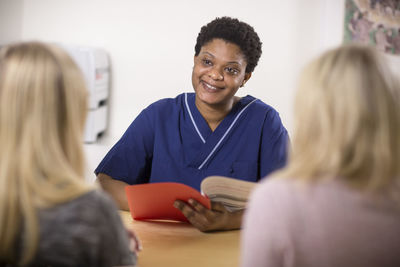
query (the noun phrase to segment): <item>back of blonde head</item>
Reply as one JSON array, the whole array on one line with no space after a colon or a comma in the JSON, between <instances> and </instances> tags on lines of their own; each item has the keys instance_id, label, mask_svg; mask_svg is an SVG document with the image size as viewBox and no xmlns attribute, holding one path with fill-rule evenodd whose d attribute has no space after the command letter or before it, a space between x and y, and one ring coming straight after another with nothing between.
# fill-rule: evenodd
<instances>
[{"instance_id":1,"label":"back of blonde head","mask_svg":"<svg viewBox=\"0 0 400 267\"><path fill-rule=\"evenodd\" d=\"M293 149L290 156L288 166L280 175L298 178L309 181L327 178L339 178L360 189L373 190L383 189L398 182L400 171L400 114L399 89L398 84L394 79L382 58L371 48L360 46L348 45L327 52L308 65L302 74L295 102L295 126L293 138Z\"/></svg>"},{"instance_id":2,"label":"back of blonde head","mask_svg":"<svg viewBox=\"0 0 400 267\"><path fill-rule=\"evenodd\" d=\"M0 262L6 261L11 262L16 262L15 247L17 234L24 230L24 241L22 253L22 263L29 261L34 255L38 239L38 226L36 213L38 208L49 207L72 199L87 191L88 187L83 183L82 178L84 170L84 157L82 149L82 133L86 114L87 102L87 93L83 79L79 70L66 53L59 48L39 43L24 43L9 46L2 50L0 56L0 146L2 150L0 158Z\"/></svg>"}]
</instances>

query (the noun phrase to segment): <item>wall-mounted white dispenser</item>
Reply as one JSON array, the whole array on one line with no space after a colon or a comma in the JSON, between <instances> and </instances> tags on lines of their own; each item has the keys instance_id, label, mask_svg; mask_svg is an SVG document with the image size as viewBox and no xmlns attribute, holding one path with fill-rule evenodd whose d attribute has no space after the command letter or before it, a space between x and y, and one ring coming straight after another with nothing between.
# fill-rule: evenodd
<instances>
[{"instance_id":1,"label":"wall-mounted white dispenser","mask_svg":"<svg viewBox=\"0 0 400 267\"><path fill-rule=\"evenodd\" d=\"M103 49L88 47L69 45L59 44L74 60L80 68L85 78L89 94L89 110L85 128L84 139L85 143L95 143L98 137L104 133L107 127L108 101L110 82L110 67L108 55Z\"/></svg>"}]
</instances>

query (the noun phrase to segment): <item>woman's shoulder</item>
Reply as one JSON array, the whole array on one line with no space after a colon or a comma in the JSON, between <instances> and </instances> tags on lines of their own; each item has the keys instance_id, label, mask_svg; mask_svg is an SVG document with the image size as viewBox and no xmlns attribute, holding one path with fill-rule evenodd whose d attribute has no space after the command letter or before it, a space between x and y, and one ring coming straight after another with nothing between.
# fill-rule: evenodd
<instances>
[{"instance_id":1,"label":"woman's shoulder","mask_svg":"<svg viewBox=\"0 0 400 267\"><path fill-rule=\"evenodd\" d=\"M156 101L149 105L146 109L146 110L150 112L155 111L164 111L168 109L179 109L184 103L186 98L189 98L194 97L194 93L182 93L173 98L163 98Z\"/></svg>"},{"instance_id":2,"label":"woman's shoulder","mask_svg":"<svg viewBox=\"0 0 400 267\"><path fill-rule=\"evenodd\" d=\"M259 125L263 125L264 130L274 136L281 136L281 134L287 132L283 124L279 114L275 108L259 99L256 98L250 95L246 95L248 96L242 97L241 102L243 106L243 109L246 108L248 109L248 114L251 118L250 122Z\"/></svg>"},{"instance_id":3,"label":"woman's shoulder","mask_svg":"<svg viewBox=\"0 0 400 267\"><path fill-rule=\"evenodd\" d=\"M292 210L296 206L302 206L315 200L324 195L325 191L330 189L324 186L294 178L271 176L267 176L261 180L252 195L253 202L262 203L268 202L269 203L279 203L279 206L287 210Z\"/></svg>"},{"instance_id":4,"label":"woman's shoulder","mask_svg":"<svg viewBox=\"0 0 400 267\"><path fill-rule=\"evenodd\" d=\"M140 116L144 116L146 120L155 121L153 120L160 121L164 121L168 119L174 118L184 109L185 103L185 97L193 97L194 93L183 93L173 98L163 98L156 101L147 106L145 109L143 109Z\"/></svg>"},{"instance_id":5,"label":"woman's shoulder","mask_svg":"<svg viewBox=\"0 0 400 267\"><path fill-rule=\"evenodd\" d=\"M341 191L347 191L347 187L342 184L335 179L329 179L318 181L309 181L302 179L298 177L281 177L279 173L273 174L262 179L257 188L259 190L258 194L262 195L266 193L270 194L279 195L286 195L297 196L301 195L308 196L315 196L319 192L318 194L325 195L327 191L332 191L336 192Z\"/></svg>"},{"instance_id":6,"label":"woman's shoulder","mask_svg":"<svg viewBox=\"0 0 400 267\"><path fill-rule=\"evenodd\" d=\"M92 190L74 199L59 205L39 211L40 241L36 258L36 262L48 265L63 266L102 266L121 265L122 261L132 263L134 259L132 255L123 247L128 247L128 241L126 236L121 239L118 235L119 232L124 233L123 225L119 216L116 205L106 193L98 190Z\"/></svg>"},{"instance_id":7,"label":"woman's shoulder","mask_svg":"<svg viewBox=\"0 0 400 267\"><path fill-rule=\"evenodd\" d=\"M244 108L249 108L249 110L253 115L262 117L267 119L268 120L274 120L278 118L280 120L279 114L277 110L272 106L266 103L260 99L254 97L250 95L241 98L240 102Z\"/></svg>"},{"instance_id":8,"label":"woman's shoulder","mask_svg":"<svg viewBox=\"0 0 400 267\"><path fill-rule=\"evenodd\" d=\"M289 192L295 190L294 187L296 187L293 182L289 179L278 177L264 177L259 183L253 193L253 196L256 198L272 197L279 196L284 196L290 194Z\"/></svg>"},{"instance_id":9,"label":"woman's shoulder","mask_svg":"<svg viewBox=\"0 0 400 267\"><path fill-rule=\"evenodd\" d=\"M111 213L116 213L117 208L116 205L110 197L105 193L100 190L96 190L92 190L76 198L64 203L57 205L53 207L44 209L40 211L39 215L42 221L57 221L62 224L62 220L64 220L78 224L89 224L99 219L99 217L103 217Z\"/></svg>"},{"instance_id":10,"label":"woman's shoulder","mask_svg":"<svg viewBox=\"0 0 400 267\"><path fill-rule=\"evenodd\" d=\"M100 189L93 189L89 191L78 197L70 202L72 204L76 203L78 205L82 204L84 206L91 205L96 206L100 205L101 206L107 205L105 206L111 206L115 207L115 205L113 201L110 196Z\"/></svg>"},{"instance_id":11,"label":"woman's shoulder","mask_svg":"<svg viewBox=\"0 0 400 267\"><path fill-rule=\"evenodd\" d=\"M287 202L298 203L295 205L300 205L300 203L315 203L322 200L326 203L352 203L356 206L358 205L362 206L366 203L381 203L392 202L385 197L381 197L377 195L370 194L354 188L337 178L331 178L321 179L317 181L309 181L294 177L265 177L260 183L254 192L255 198L261 199L266 197L271 198L278 198L282 200L281 203ZM371 206L373 204L367 204Z\"/></svg>"},{"instance_id":12,"label":"woman's shoulder","mask_svg":"<svg viewBox=\"0 0 400 267\"><path fill-rule=\"evenodd\" d=\"M242 96L241 101L245 104L251 104L251 106L252 106L259 109L268 111L271 110L276 111L272 106L266 103L262 100L251 95L247 95L243 97Z\"/></svg>"}]
</instances>

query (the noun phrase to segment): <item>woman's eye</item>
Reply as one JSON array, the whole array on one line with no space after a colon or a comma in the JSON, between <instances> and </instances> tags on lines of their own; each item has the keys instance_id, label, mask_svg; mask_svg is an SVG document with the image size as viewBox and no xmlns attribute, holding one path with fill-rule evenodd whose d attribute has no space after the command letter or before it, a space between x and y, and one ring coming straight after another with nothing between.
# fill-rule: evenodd
<instances>
[{"instance_id":1,"label":"woman's eye","mask_svg":"<svg viewBox=\"0 0 400 267\"><path fill-rule=\"evenodd\" d=\"M239 72L237 69L229 67L228 66L225 70L230 74L235 75L237 75Z\"/></svg>"},{"instance_id":2,"label":"woman's eye","mask_svg":"<svg viewBox=\"0 0 400 267\"><path fill-rule=\"evenodd\" d=\"M203 64L206 65L212 65L212 62L211 61L207 59L203 59Z\"/></svg>"}]
</instances>

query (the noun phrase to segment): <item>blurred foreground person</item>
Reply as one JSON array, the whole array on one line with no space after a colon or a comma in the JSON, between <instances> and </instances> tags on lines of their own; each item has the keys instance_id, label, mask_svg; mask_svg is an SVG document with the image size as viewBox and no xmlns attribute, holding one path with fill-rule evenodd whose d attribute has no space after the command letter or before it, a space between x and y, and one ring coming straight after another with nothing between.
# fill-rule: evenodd
<instances>
[{"instance_id":1,"label":"blurred foreground person","mask_svg":"<svg viewBox=\"0 0 400 267\"><path fill-rule=\"evenodd\" d=\"M2 150L0 158L0 266L100 266L133 265L136 261L135 253L130 250L129 238L113 202L109 197L85 184L84 179L83 131L87 110L87 92L83 78L79 70L69 56L58 47L33 42L11 45L2 49L0 53L0 146Z\"/></svg>"},{"instance_id":2,"label":"blurred foreground person","mask_svg":"<svg viewBox=\"0 0 400 267\"><path fill-rule=\"evenodd\" d=\"M242 266L249 267L265 266L350 267L360 266L367 267L377 266L393 267L400 266L400 187L400 107L398 86L382 58L371 48L359 46L344 46L327 52L307 66L301 77L300 84L295 103L295 126L293 138L293 148L286 168L271 175L273 179L267 179L253 192L245 218L242 239Z\"/></svg>"}]
</instances>

